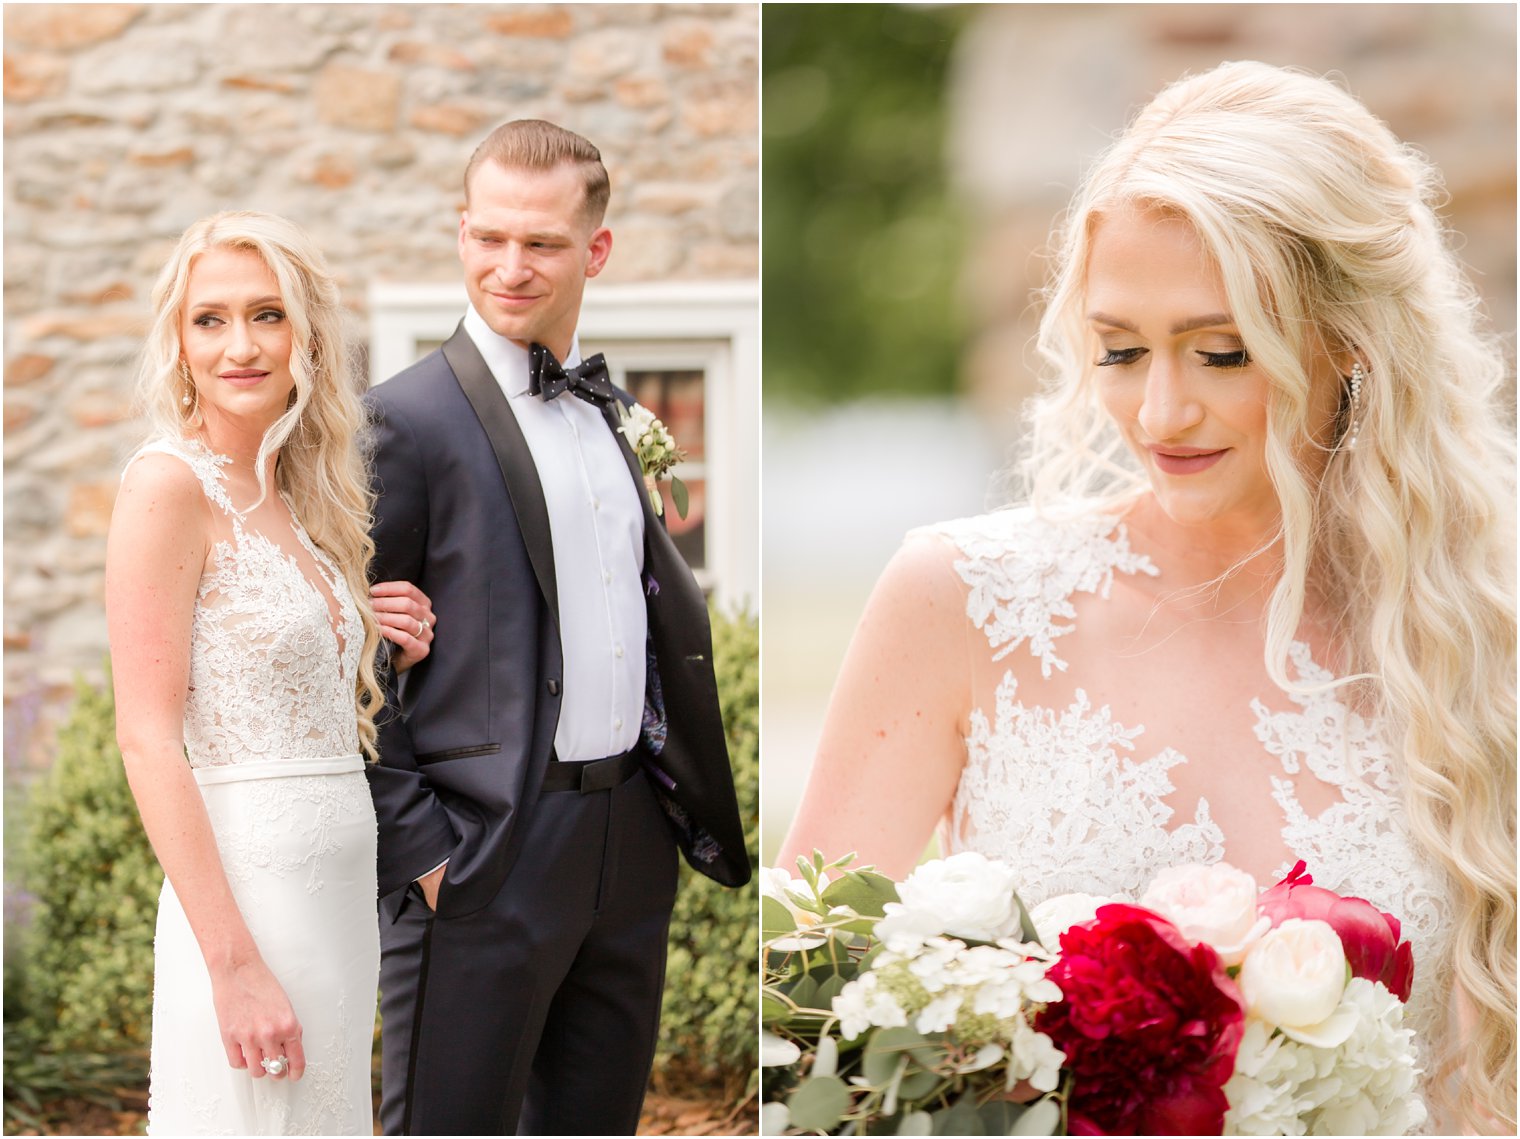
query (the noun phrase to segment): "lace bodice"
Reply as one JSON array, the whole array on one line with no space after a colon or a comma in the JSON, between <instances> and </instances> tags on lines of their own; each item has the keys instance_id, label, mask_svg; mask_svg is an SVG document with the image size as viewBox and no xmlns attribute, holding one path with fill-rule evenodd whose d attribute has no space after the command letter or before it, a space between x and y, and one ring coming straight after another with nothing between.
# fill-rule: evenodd
<instances>
[{"instance_id":1,"label":"lace bodice","mask_svg":"<svg viewBox=\"0 0 1520 1139\"><path fill-rule=\"evenodd\" d=\"M1261 810L1280 810L1283 845L1306 862L1317 884L1372 901L1400 918L1416 953L1416 984L1409 1012L1418 1028L1443 1007L1448 904L1439 876L1414 848L1399 793L1396 766L1377 725L1338 701L1333 688L1312 693L1265 691L1241 709L1241 738L1249 742L1245 717L1254 719L1254 739L1265 756L1243 757L1236 742L1218 741L1220 754L1188 756L1137 720L1138 704L1110 670L1097 690L1066 659L1067 638L1078 639L1083 619L1100 625L1117 579L1162 572L1148 557L1133 550L1125 526L1115 517L1093 512L1057 522L1020 509L917 530L910 540L944 542L946 557L965 592L972 655L989 659L973 676L965 764L942 836L944 853L971 848L1020 868L1025 903L1068 892L1096 893L1134 901L1159 869L1189 862L1215 862L1226 856L1227 840L1206 797L1178 804L1174 778L1191 761L1245 766L1258 759L1269 775L1258 791L1244 778L1237 795L1259 795ZM1296 641L1289 658L1299 680L1314 684L1332 679ZM1330 805L1314 811L1301 804L1300 796ZM1144 658L1121 667L1148 668ZM1194 700L1218 699L1203 691Z\"/></svg>"},{"instance_id":2,"label":"lace bodice","mask_svg":"<svg viewBox=\"0 0 1520 1139\"><path fill-rule=\"evenodd\" d=\"M360 750L354 701L355 678L364 638L362 624L344 579L327 555L313 544L286 501L294 550L257 528L231 502L222 468L229 461L195 441L164 439L146 445L137 455L155 452L178 457L194 471L209 502L217 533L199 588L193 617L189 685L184 714L185 743L192 768L355 755ZM336 625L328 599L336 603Z\"/></svg>"}]
</instances>

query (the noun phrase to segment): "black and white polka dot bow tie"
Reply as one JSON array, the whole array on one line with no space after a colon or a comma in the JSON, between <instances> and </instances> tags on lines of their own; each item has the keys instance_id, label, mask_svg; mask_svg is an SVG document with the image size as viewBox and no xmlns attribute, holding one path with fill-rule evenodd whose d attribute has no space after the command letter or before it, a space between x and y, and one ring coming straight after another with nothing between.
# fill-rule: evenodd
<instances>
[{"instance_id":1,"label":"black and white polka dot bow tie","mask_svg":"<svg viewBox=\"0 0 1520 1139\"><path fill-rule=\"evenodd\" d=\"M594 355L577 366L568 369L561 365L552 352L541 344L534 343L530 347L529 392L551 401L568 390L581 399L597 405L606 405L615 400L616 396L603 353Z\"/></svg>"}]
</instances>

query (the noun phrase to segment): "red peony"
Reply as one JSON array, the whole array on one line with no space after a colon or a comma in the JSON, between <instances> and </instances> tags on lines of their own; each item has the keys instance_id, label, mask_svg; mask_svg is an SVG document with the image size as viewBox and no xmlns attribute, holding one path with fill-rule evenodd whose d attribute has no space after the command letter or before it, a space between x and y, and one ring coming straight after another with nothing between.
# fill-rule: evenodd
<instances>
[{"instance_id":1,"label":"red peony","mask_svg":"<svg viewBox=\"0 0 1520 1139\"><path fill-rule=\"evenodd\" d=\"M1401 925L1398 919L1360 898L1345 898L1325 888L1314 886L1312 876L1304 872L1305 864L1301 859L1283 880L1262 895L1258 904L1259 912L1269 917L1274 927L1291 918L1325 921L1331 925L1339 936L1354 976L1382 983L1402 1001L1407 1002L1412 985L1413 965L1412 947L1408 941L1400 941Z\"/></svg>"},{"instance_id":2,"label":"red peony","mask_svg":"<svg viewBox=\"0 0 1520 1139\"><path fill-rule=\"evenodd\" d=\"M1228 1104L1222 1088L1232 1073L1245 1019L1240 994L1209 945L1191 945L1173 924L1146 909L1113 903L1099 908L1093 921L1070 928L1061 937L1061 954L1046 975L1062 989L1063 999L1048 1005L1035 1024L1064 1052L1074 1079L1069 1111L1069 1134L1219 1135Z\"/></svg>"}]
</instances>

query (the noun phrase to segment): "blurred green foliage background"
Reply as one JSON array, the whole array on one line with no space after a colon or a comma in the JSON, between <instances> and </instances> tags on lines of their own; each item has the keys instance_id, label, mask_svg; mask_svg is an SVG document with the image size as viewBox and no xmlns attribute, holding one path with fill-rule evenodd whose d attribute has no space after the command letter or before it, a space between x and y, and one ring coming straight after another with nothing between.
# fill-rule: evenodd
<instances>
[{"instance_id":1,"label":"blurred green foliage background","mask_svg":"<svg viewBox=\"0 0 1520 1139\"><path fill-rule=\"evenodd\" d=\"M954 392L963 322L956 288L964 225L947 197L943 157L945 72L966 11L958 6L768 4L763 10L763 341L766 395L804 403L835 402L869 394L926 395Z\"/></svg>"}]
</instances>

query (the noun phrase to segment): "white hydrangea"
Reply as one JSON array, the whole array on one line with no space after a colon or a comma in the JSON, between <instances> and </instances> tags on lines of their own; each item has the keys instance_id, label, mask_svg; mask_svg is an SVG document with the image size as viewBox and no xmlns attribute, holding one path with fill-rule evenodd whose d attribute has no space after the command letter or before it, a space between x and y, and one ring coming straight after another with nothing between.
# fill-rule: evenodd
<instances>
[{"instance_id":1,"label":"white hydrangea","mask_svg":"<svg viewBox=\"0 0 1520 1139\"><path fill-rule=\"evenodd\" d=\"M1403 1135L1425 1120L1427 1111L1415 1091L1417 1072L1413 1031L1403 1026L1403 1004L1381 984L1357 977L1348 984L1341 1006L1356 1013L1356 1025L1347 1039L1335 1048L1322 1048L1293 1041L1259 1020L1248 1018L1233 1075L1224 1090L1231 1106L1225 1118L1225 1135Z\"/></svg>"},{"instance_id":2,"label":"white hydrangea","mask_svg":"<svg viewBox=\"0 0 1520 1139\"><path fill-rule=\"evenodd\" d=\"M1010 944L970 946L952 938L928 937L902 953L889 945L883 948L868 971L846 985L832 1003L845 1039L854 1039L872 1027L885 1028L911 1023L919 1033L953 1033L962 1046L978 1048L976 1064L983 1067L1009 1057L1009 1086L1025 1078L1042 1091L1055 1088L1064 1057L1047 1036L1035 1030L1030 1021L1041 1005L1060 998L1060 989L1044 975L1049 961L1029 954L1037 947Z\"/></svg>"}]
</instances>

